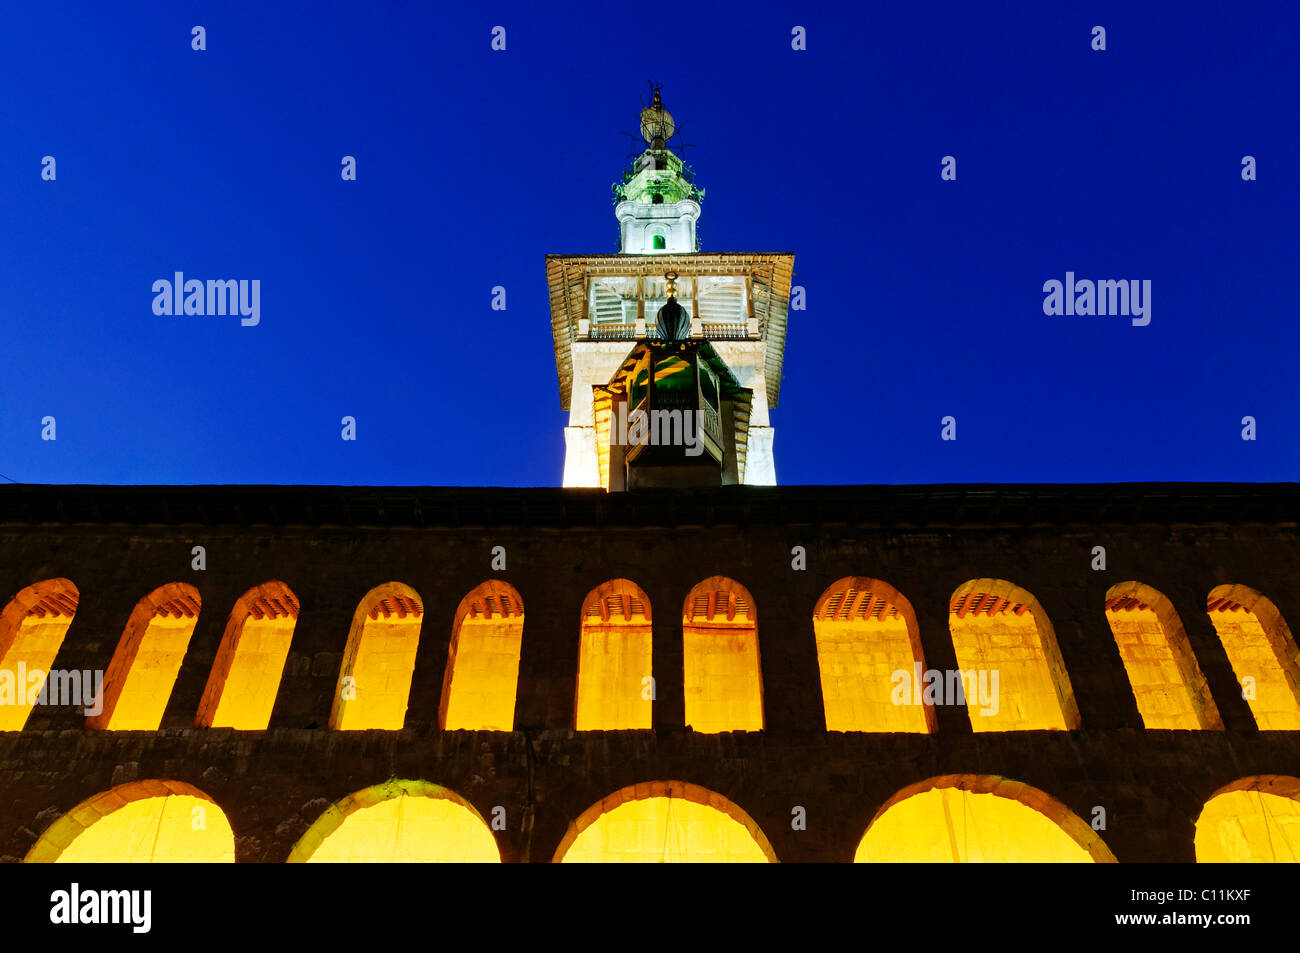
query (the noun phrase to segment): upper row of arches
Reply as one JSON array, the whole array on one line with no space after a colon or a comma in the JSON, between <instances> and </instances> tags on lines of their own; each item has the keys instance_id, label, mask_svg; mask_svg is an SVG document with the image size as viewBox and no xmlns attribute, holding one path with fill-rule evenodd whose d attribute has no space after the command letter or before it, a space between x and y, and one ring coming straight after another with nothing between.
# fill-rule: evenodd
<instances>
[{"instance_id":1,"label":"upper row of arches","mask_svg":"<svg viewBox=\"0 0 1300 953\"><path fill-rule=\"evenodd\" d=\"M927 670L914 610L902 592L876 578L847 576L828 587L813 607L813 621L827 730L933 733L935 695L957 689L976 731L1069 730L1080 726L1080 715L1049 617L1031 593L1004 580L976 579L959 586L950 600L949 623L958 672L933 674ZM763 730L764 720L757 609L750 591L734 580L715 575L688 592L681 612L686 725L700 732ZM651 601L641 587L621 577L594 588L582 601L574 721L576 730L649 729L654 698ZM1123 582L1107 591L1104 610L1146 728L1222 729L1221 718L1177 613L1165 595L1140 582ZM525 609L520 593L505 581L488 580L466 595L456 610L439 707L439 726L449 730L513 730ZM404 725L425 609L418 592L401 582L388 582L368 592L354 612L331 709L330 726L337 729L400 729ZM196 713L196 726L264 730L269 722L298 617L299 599L283 581L256 585L236 600ZM202 606L196 587L171 582L143 597L132 612L106 671L99 713L88 716L87 727L114 730L157 730ZM1206 608L1260 729L1300 730L1300 652L1282 615L1264 595L1243 585L1225 585L1210 591ZM0 730L22 730L53 662L78 606L79 592L68 579L48 579L21 590L0 613ZM27 682L14 686L15 673L27 673Z\"/></svg>"}]
</instances>

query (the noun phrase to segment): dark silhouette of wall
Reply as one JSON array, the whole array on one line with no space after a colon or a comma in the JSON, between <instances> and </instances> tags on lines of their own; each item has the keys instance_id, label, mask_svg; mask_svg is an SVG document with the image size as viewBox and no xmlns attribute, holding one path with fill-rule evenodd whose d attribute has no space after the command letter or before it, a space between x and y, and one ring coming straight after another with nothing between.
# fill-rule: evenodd
<instances>
[{"instance_id":1,"label":"dark silhouette of wall","mask_svg":"<svg viewBox=\"0 0 1300 953\"><path fill-rule=\"evenodd\" d=\"M570 823L594 802L631 783L673 779L695 783L728 797L760 825L782 861L848 861L878 808L899 789L932 776L956 773L1001 775L1038 787L1089 821L1096 805L1107 809L1106 843L1121 861L1192 861L1194 819L1213 792L1243 775L1300 773L1300 733L1258 731L1204 607L1211 588L1241 582L1266 594L1294 627L1300 615L1296 586L1297 485L1108 485L1104 486L725 488L609 495L599 491L281 487L0 487L0 599L47 577L68 577L80 590L80 605L54 665L62 669L105 669L136 601L165 582L188 582L202 593L201 613L158 732L95 731L70 707L37 707L23 731L0 734L0 856L20 860L52 821L92 795L129 780L156 778L188 782L211 796L230 818L240 861L281 861L330 802L393 777L434 781L463 795L485 816L504 806L508 829L496 833L505 860L549 862ZM953 590L973 577L1007 579L1033 593L1051 619L1083 720L1076 732L972 733L964 708L939 707L937 734L831 734L825 730L811 611L827 585L851 574L879 578L898 588L915 608L928 667L956 668L947 612ZM683 727L681 604L693 585L716 573L742 582L757 602L766 731L704 736ZM572 729L580 608L588 591L616 576L633 580L652 600L656 696L652 731L575 733ZM1179 614L1225 724L1224 731L1145 731L1103 608L1108 587L1132 578L1167 595ZM439 731L437 712L455 609L469 590L491 577L510 582L524 598L525 620L513 732ZM351 616L367 591L391 579L414 587L425 611L405 730L332 732L328 720ZM194 728L196 711L231 608L246 589L280 579L299 596L301 609L268 731ZM206 547L206 571L191 569L192 546ZM1094 546L1106 547L1107 570L1091 570ZM807 830L790 829L795 806L807 809ZM494 546L505 547L506 570L490 568ZM807 570L791 568L795 546L806 548Z\"/></svg>"}]
</instances>

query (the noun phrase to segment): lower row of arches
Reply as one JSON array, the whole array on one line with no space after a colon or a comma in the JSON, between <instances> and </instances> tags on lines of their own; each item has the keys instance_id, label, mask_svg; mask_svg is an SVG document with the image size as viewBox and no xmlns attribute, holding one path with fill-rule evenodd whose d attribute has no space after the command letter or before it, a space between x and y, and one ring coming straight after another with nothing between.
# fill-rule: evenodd
<instances>
[{"instance_id":1,"label":"lower row of arches","mask_svg":"<svg viewBox=\"0 0 1300 953\"><path fill-rule=\"evenodd\" d=\"M883 804L856 847L854 862L1117 862L1097 831L1057 799L1036 788L998 776L965 774L935 777L904 788ZM554 862L774 862L778 859L766 835L744 810L720 794L684 781L656 781L624 787L591 806L570 825L555 854ZM349 795L330 806L299 840L287 858L289 862L501 862L501 856L492 825L463 797L440 785L418 780L392 780ZM26 862L234 862L234 833L224 813L205 793L183 782L152 780L129 783L92 797L55 821L28 852ZM1300 778L1264 774L1239 780L1215 793L1196 820L1195 851L1199 862L1300 862Z\"/></svg>"}]
</instances>

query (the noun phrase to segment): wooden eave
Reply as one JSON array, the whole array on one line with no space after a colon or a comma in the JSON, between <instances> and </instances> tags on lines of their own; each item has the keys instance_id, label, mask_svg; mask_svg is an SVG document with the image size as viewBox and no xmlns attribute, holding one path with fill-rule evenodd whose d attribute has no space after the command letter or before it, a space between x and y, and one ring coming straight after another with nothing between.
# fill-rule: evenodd
<instances>
[{"instance_id":1,"label":"wooden eave","mask_svg":"<svg viewBox=\"0 0 1300 953\"><path fill-rule=\"evenodd\" d=\"M696 253L669 255L660 254L546 255L546 268L557 371L562 409L569 410L573 383L572 345L577 339L579 319L586 316L587 284L591 278L630 276L658 276L669 270L677 271L680 279L695 276L749 276L752 280L752 299L761 339L765 342L764 367L768 405L775 408L779 396L794 257L793 253Z\"/></svg>"}]
</instances>

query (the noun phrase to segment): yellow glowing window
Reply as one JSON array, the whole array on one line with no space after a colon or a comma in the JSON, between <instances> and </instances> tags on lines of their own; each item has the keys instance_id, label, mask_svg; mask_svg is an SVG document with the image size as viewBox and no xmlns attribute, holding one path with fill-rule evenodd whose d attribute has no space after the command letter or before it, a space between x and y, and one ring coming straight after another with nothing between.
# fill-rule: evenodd
<instances>
[{"instance_id":1,"label":"yellow glowing window","mask_svg":"<svg viewBox=\"0 0 1300 953\"><path fill-rule=\"evenodd\" d=\"M575 730L604 730L647 729L652 727L652 640L650 603L644 592L627 580L613 580L592 591L583 604L575 712Z\"/></svg>"},{"instance_id":2,"label":"yellow glowing window","mask_svg":"<svg viewBox=\"0 0 1300 953\"><path fill-rule=\"evenodd\" d=\"M1300 863L1300 779L1275 776L1265 776L1242 783L1243 787L1218 794L1208 801L1196 823L1195 846L1197 861L1203 863L1241 863L1245 862Z\"/></svg>"},{"instance_id":3,"label":"yellow glowing window","mask_svg":"<svg viewBox=\"0 0 1300 953\"><path fill-rule=\"evenodd\" d=\"M104 695L102 713L87 718L87 727L114 730L158 730L200 611L199 591L186 583L172 583L159 588L138 603L131 615L104 677Z\"/></svg>"},{"instance_id":4,"label":"yellow glowing window","mask_svg":"<svg viewBox=\"0 0 1300 953\"><path fill-rule=\"evenodd\" d=\"M498 581L490 581L479 586L463 599L456 614L440 709L441 728L448 730L513 730L514 715L524 615L522 599L513 587Z\"/></svg>"},{"instance_id":5,"label":"yellow glowing window","mask_svg":"<svg viewBox=\"0 0 1300 953\"><path fill-rule=\"evenodd\" d=\"M1058 820L1016 798L950 785L932 787L894 801L872 823L856 850L855 862L894 863L1071 863L1114 862L1114 857L1087 824L1062 805L1029 787L1012 783L1012 787L1032 792L1057 807ZM986 778L983 788L1000 787L998 779Z\"/></svg>"},{"instance_id":6,"label":"yellow glowing window","mask_svg":"<svg viewBox=\"0 0 1300 953\"><path fill-rule=\"evenodd\" d=\"M69 580L60 578L37 583L18 592L0 614L0 731L21 731L40 693L77 608L79 596L77 589ZM93 699L78 699L84 706L91 707Z\"/></svg>"},{"instance_id":7,"label":"yellow glowing window","mask_svg":"<svg viewBox=\"0 0 1300 953\"><path fill-rule=\"evenodd\" d=\"M1242 586L1224 586L1211 593L1207 609L1257 724L1261 730L1300 730L1300 654L1287 624L1272 602L1257 592Z\"/></svg>"},{"instance_id":8,"label":"yellow glowing window","mask_svg":"<svg viewBox=\"0 0 1300 953\"><path fill-rule=\"evenodd\" d=\"M1068 730L1079 726L1078 712L1050 622L1029 593L999 580L980 580L960 588L951 603L949 621L958 668L967 675L963 684L977 688L988 698L966 698L972 731L1045 730Z\"/></svg>"},{"instance_id":9,"label":"yellow glowing window","mask_svg":"<svg viewBox=\"0 0 1300 953\"><path fill-rule=\"evenodd\" d=\"M932 706L913 703L913 692L897 693L900 671L908 683L917 679L917 666L925 669L918 632L910 605L893 588L884 583L863 577L850 577L838 581L826 590L814 609L814 627L827 731L914 732L924 733L935 730Z\"/></svg>"},{"instance_id":10,"label":"yellow glowing window","mask_svg":"<svg viewBox=\"0 0 1300 953\"><path fill-rule=\"evenodd\" d=\"M404 726L424 610L418 595L412 589L399 583L386 583L371 591L361 602L354 616L331 712L331 728L343 730L387 729L400 730Z\"/></svg>"},{"instance_id":11,"label":"yellow glowing window","mask_svg":"<svg viewBox=\"0 0 1300 953\"><path fill-rule=\"evenodd\" d=\"M95 796L54 822L28 853L27 862L112 863L209 863L234 861L234 836L228 821L216 804L189 785L166 781L135 782Z\"/></svg>"},{"instance_id":12,"label":"yellow glowing window","mask_svg":"<svg viewBox=\"0 0 1300 953\"><path fill-rule=\"evenodd\" d=\"M332 806L304 836L288 858L290 862L327 863L338 862L499 863L500 853L491 830L473 807L452 792L427 782L394 780L353 794Z\"/></svg>"},{"instance_id":13,"label":"yellow glowing window","mask_svg":"<svg viewBox=\"0 0 1300 953\"><path fill-rule=\"evenodd\" d=\"M695 587L684 602L683 623L685 717L687 726L698 732L758 731L764 728L761 675L756 612L752 598L744 587L725 577L713 577Z\"/></svg>"},{"instance_id":14,"label":"yellow glowing window","mask_svg":"<svg viewBox=\"0 0 1300 953\"><path fill-rule=\"evenodd\" d=\"M281 582L273 582L252 588L238 600L231 614L201 701L196 721L198 727L228 727L245 730L265 730L268 725L299 612L298 600L291 590Z\"/></svg>"},{"instance_id":15,"label":"yellow glowing window","mask_svg":"<svg viewBox=\"0 0 1300 953\"><path fill-rule=\"evenodd\" d=\"M1121 583L1110 590L1105 606L1106 617L1118 646L1145 727L1149 729L1221 729L1222 722L1176 612L1165 597L1150 587L1135 583Z\"/></svg>"},{"instance_id":16,"label":"yellow glowing window","mask_svg":"<svg viewBox=\"0 0 1300 953\"><path fill-rule=\"evenodd\" d=\"M589 811L572 830L556 856L561 863L764 863L776 860L768 844L751 820L731 804L728 812L704 802L725 803L718 795L697 788L688 796L665 795L636 797L637 790L682 787L677 783L660 783L629 788L603 801L593 817Z\"/></svg>"}]
</instances>

